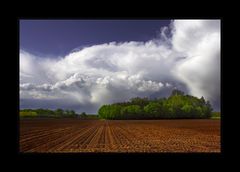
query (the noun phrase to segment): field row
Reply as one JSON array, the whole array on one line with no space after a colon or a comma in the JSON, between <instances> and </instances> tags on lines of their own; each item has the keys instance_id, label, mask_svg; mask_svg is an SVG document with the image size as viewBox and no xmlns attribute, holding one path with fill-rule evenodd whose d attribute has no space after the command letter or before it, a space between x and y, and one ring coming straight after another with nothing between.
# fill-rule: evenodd
<instances>
[{"instance_id":1,"label":"field row","mask_svg":"<svg viewBox=\"0 0 240 172\"><path fill-rule=\"evenodd\" d=\"M30 120L22 120L20 124L20 151L23 152L220 152L220 120L154 120L156 121L147 120L135 121L137 120L122 121L118 120L114 121L102 120L87 120L65 119L34 119Z\"/></svg>"}]
</instances>

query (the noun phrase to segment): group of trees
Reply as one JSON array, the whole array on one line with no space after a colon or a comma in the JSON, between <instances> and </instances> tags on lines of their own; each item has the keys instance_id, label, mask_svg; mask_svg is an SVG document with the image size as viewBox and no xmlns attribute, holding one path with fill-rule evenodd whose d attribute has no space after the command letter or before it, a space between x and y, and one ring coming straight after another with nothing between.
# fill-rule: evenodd
<instances>
[{"instance_id":1,"label":"group of trees","mask_svg":"<svg viewBox=\"0 0 240 172\"><path fill-rule=\"evenodd\" d=\"M199 100L199 98L189 95L184 95L184 92L177 90L173 90L171 94L168 98L161 98L150 100L147 98L134 98L127 102L117 103L112 104L108 105L104 105L99 109L98 113L100 118L107 119L158 119L191 118L210 118L211 116L212 108L210 102L205 100L202 96Z\"/></svg>"},{"instance_id":2,"label":"group of trees","mask_svg":"<svg viewBox=\"0 0 240 172\"><path fill-rule=\"evenodd\" d=\"M79 116L80 119L93 120L97 120L98 118L99 120L98 115L94 114L87 114L84 112L82 112Z\"/></svg>"},{"instance_id":3,"label":"group of trees","mask_svg":"<svg viewBox=\"0 0 240 172\"><path fill-rule=\"evenodd\" d=\"M36 112L30 111L20 111L20 117L37 117L38 116Z\"/></svg>"},{"instance_id":4,"label":"group of trees","mask_svg":"<svg viewBox=\"0 0 240 172\"><path fill-rule=\"evenodd\" d=\"M57 110L41 109L22 109L24 110L20 110L20 117L57 117L55 118L62 117L68 117L70 118L79 116L74 112L76 111L71 110L55 109Z\"/></svg>"},{"instance_id":5,"label":"group of trees","mask_svg":"<svg viewBox=\"0 0 240 172\"><path fill-rule=\"evenodd\" d=\"M46 109L21 109L19 114L21 118L33 118L37 117L42 118L71 118L88 119L98 119L98 116L95 114L87 114L84 112L78 114L73 110L68 110L58 109L54 110Z\"/></svg>"},{"instance_id":6,"label":"group of trees","mask_svg":"<svg viewBox=\"0 0 240 172\"><path fill-rule=\"evenodd\" d=\"M221 113L219 112L212 112L211 118L214 119L220 119L221 117Z\"/></svg>"}]
</instances>

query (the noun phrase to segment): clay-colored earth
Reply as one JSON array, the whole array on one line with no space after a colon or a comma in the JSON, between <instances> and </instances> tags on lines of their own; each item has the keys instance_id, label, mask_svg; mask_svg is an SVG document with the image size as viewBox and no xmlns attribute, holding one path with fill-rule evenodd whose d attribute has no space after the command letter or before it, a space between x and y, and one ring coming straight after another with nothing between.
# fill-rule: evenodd
<instances>
[{"instance_id":1,"label":"clay-colored earth","mask_svg":"<svg viewBox=\"0 0 240 172\"><path fill-rule=\"evenodd\" d=\"M220 120L91 120L69 119L24 119L20 121L20 152L220 152L221 145L220 142Z\"/></svg>"}]
</instances>

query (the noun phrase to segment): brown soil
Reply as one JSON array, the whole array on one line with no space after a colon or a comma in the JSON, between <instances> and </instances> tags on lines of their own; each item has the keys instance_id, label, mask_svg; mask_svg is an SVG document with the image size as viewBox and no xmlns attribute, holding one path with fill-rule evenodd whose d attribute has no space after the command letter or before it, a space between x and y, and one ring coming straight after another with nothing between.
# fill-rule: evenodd
<instances>
[{"instance_id":1,"label":"brown soil","mask_svg":"<svg viewBox=\"0 0 240 172\"><path fill-rule=\"evenodd\" d=\"M20 152L220 152L220 120L112 120L89 120L67 119L25 119L20 121Z\"/></svg>"}]
</instances>

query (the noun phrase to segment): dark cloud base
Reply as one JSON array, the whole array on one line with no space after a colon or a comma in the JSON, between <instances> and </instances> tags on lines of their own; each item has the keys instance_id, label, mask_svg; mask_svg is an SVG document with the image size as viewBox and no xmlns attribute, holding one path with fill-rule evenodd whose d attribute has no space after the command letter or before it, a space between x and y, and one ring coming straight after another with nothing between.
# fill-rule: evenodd
<instances>
[{"instance_id":1,"label":"dark cloud base","mask_svg":"<svg viewBox=\"0 0 240 172\"><path fill-rule=\"evenodd\" d=\"M33 109L42 108L47 109L51 109L53 110L58 108L65 109L69 109L74 110L79 113L84 112L86 112L92 114L96 114L99 107L98 105L89 104L85 105L82 105L78 103L69 101L70 100L49 100L31 99L20 99L20 109L25 109L29 108Z\"/></svg>"}]
</instances>

